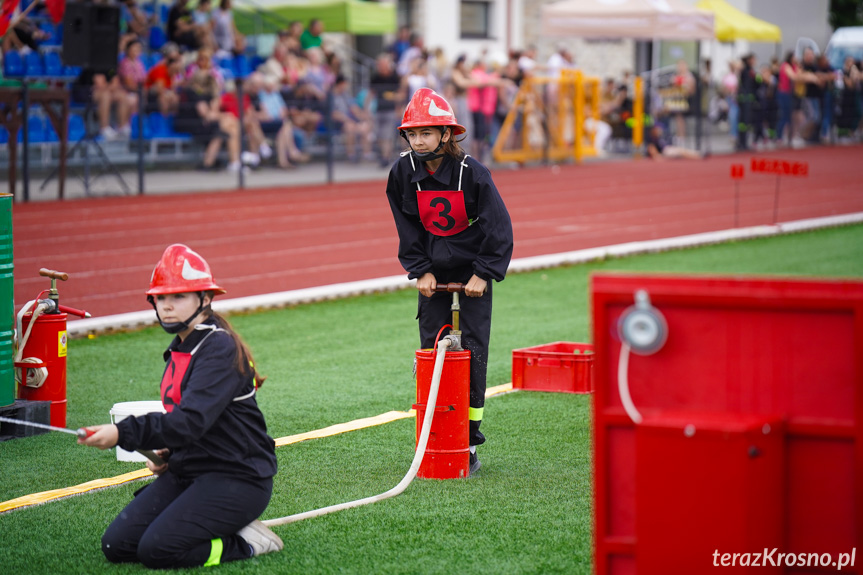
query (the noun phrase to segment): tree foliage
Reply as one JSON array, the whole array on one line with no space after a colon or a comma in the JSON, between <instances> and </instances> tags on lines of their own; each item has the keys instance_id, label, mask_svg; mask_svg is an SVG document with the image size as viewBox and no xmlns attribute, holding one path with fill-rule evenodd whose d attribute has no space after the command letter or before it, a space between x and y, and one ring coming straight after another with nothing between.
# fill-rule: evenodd
<instances>
[{"instance_id":1,"label":"tree foliage","mask_svg":"<svg viewBox=\"0 0 863 575\"><path fill-rule=\"evenodd\" d=\"M863 0L830 0L830 12L829 16L830 24L834 29L841 27L854 26L863 26Z\"/></svg>"}]
</instances>

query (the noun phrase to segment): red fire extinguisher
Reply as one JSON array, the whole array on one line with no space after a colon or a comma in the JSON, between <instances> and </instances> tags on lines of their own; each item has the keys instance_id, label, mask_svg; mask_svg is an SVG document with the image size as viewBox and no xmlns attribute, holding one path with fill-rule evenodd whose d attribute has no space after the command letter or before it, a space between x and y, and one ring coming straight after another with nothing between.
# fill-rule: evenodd
<instances>
[{"instance_id":1,"label":"red fire extinguisher","mask_svg":"<svg viewBox=\"0 0 863 575\"><path fill-rule=\"evenodd\" d=\"M51 401L50 416L51 426L66 427L66 373L67 337L66 320L68 314L84 317L91 317L86 311L74 309L60 304L56 283L58 279L66 282L68 274L42 268L38 275L51 278L51 288L43 291L33 300L24 305L17 315L16 342L18 348L14 363L19 399L38 401Z\"/></svg>"}]
</instances>

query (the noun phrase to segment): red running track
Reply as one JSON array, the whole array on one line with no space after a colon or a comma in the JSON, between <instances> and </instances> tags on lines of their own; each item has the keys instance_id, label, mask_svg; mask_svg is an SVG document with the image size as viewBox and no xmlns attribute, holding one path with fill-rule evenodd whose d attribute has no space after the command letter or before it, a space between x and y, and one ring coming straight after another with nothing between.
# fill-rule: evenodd
<instances>
[{"instance_id":1,"label":"red running track","mask_svg":"<svg viewBox=\"0 0 863 575\"><path fill-rule=\"evenodd\" d=\"M99 316L148 309L144 294L153 268L166 245L185 242L208 260L218 280L231 298L402 274L396 255L397 239L384 191L385 181L334 185L137 197L100 198L14 205L15 310L49 284L37 274L41 266L70 273L70 280L61 286L61 301ZM732 163L746 163L746 174L740 185L739 227L773 223L776 176L749 172L749 155L715 156L703 161L665 161L634 160L495 171L493 175L513 218L516 258L733 228L735 220L735 193L729 170ZM782 177L779 190L778 222L863 211L863 146L822 148L759 154L763 157L809 162L808 178Z\"/></svg>"}]
</instances>

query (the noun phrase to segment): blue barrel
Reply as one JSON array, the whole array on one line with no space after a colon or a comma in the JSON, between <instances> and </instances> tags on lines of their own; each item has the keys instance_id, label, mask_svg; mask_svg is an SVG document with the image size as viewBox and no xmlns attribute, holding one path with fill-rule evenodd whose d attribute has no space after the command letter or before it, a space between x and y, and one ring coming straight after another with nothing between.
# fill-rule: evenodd
<instances>
[{"instance_id":1,"label":"blue barrel","mask_svg":"<svg viewBox=\"0 0 863 575\"><path fill-rule=\"evenodd\" d=\"M12 194L4 193L0 195L0 408L13 404L15 400L15 387L13 363L14 359L14 329L15 325L14 300L14 271L12 214L13 198Z\"/></svg>"}]
</instances>

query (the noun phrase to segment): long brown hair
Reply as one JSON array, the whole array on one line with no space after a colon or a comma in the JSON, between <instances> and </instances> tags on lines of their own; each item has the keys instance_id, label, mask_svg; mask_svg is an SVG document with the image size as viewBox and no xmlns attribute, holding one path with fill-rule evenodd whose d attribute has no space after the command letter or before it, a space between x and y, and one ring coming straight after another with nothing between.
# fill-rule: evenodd
<instances>
[{"instance_id":1,"label":"long brown hair","mask_svg":"<svg viewBox=\"0 0 863 575\"><path fill-rule=\"evenodd\" d=\"M268 377L259 373L256 366L250 349L243 339L233 328L228 320L210 308L209 309L209 315L215 322L218 327L225 330L231 337L235 343L236 351L234 359L234 366L242 375L252 375L255 380L255 386L260 388Z\"/></svg>"},{"instance_id":2,"label":"long brown hair","mask_svg":"<svg viewBox=\"0 0 863 575\"><path fill-rule=\"evenodd\" d=\"M460 141L464 140L465 136L462 136L461 140L457 140L452 128L450 126L450 137L448 141L444 143L442 150L446 155L449 155L458 160L461 160L465 154L464 150L460 147Z\"/></svg>"}]
</instances>

